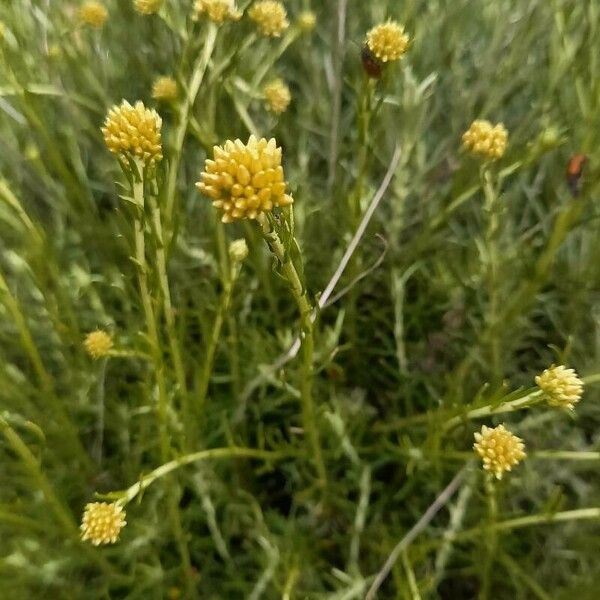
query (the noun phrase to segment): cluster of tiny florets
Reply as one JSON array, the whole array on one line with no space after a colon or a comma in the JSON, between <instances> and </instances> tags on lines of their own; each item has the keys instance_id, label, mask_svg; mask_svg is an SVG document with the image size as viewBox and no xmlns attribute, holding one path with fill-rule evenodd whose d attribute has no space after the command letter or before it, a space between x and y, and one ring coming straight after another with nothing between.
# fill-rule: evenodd
<instances>
[{"instance_id":1,"label":"cluster of tiny florets","mask_svg":"<svg viewBox=\"0 0 600 600\"><path fill-rule=\"evenodd\" d=\"M124 100L121 105L111 108L106 118L102 131L105 142L109 150L123 160L129 158L140 159L146 166L162 159L161 131L162 120L156 111L145 107L140 100L133 106Z\"/></svg>"},{"instance_id":2,"label":"cluster of tiny florets","mask_svg":"<svg viewBox=\"0 0 600 600\"><path fill-rule=\"evenodd\" d=\"M466 150L474 154L493 160L501 158L504 154L507 146L508 138L508 132L502 123L494 125L486 120L475 120L466 132L462 136L463 145Z\"/></svg>"},{"instance_id":3,"label":"cluster of tiny florets","mask_svg":"<svg viewBox=\"0 0 600 600\"><path fill-rule=\"evenodd\" d=\"M110 503L99 502L95 503L88 503L85 508L80 528L82 533L81 537L83 541L89 540L94 545L108 544L117 542L122 528L127 524L125 518L126 514L122 507L115 503Z\"/></svg>"},{"instance_id":4,"label":"cluster of tiny florets","mask_svg":"<svg viewBox=\"0 0 600 600\"><path fill-rule=\"evenodd\" d=\"M194 7L194 13L193 17L196 21L202 14L215 23L220 24L228 20L232 21L236 21L240 19L242 14L235 6L233 0L196 0Z\"/></svg>"},{"instance_id":5,"label":"cluster of tiny florets","mask_svg":"<svg viewBox=\"0 0 600 600\"><path fill-rule=\"evenodd\" d=\"M160 9L163 3L163 0L134 0L134 7L136 11L140 14L145 15L151 15L157 13Z\"/></svg>"},{"instance_id":6,"label":"cluster of tiny florets","mask_svg":"<svg viewBox=\"0 0 600 600\"><path fill-rule=\"evenodd\" d=\"M257 25L261 33L266 36L279 37L289 26L286 10L282 3L272 0L262 0L255 3L248 11L248 15Z\"/></svg>"},{"instance_id":7,"label":"cluster of tiny florets","mask_svg":"<svg viewBox=\"0 0 600 600\"><path fill-rule=\"evenodd\" d=\"M163 76L158 78L153 82L152 97L156 100L166 102L172 101L176 99L178 94L178 88L177 83L172 77Z\"/></svg>"},{"instance_id":8,"label":"cluster of tiny florets","mask_svg":"<svg viewBox=\"0 0 600 600\"><path fill-rule=\"evenodd\" d=\"M560 366L553 366L543 371L540 375L536 376L535 381L543 393L544 398L550 406L573 410L575 405L580 401L583 393L583 382L578 376L575 370L562 365Z\"/></svg>"},{"instance_id":9,"label":"cluster of tiny florets","mask_svg":"<svg viewBox=\"0 0 600 600\"><path fill-rule=\"evenodd\" d=\"M228 252L230 259L233 263L241 263L247 258L249 251L247 244L244 238L240 238L232 241L229 246Z\"/></svg>"},{"instance_id":10,"label":"cluster of tiny florets","mask_svg":"<svg viewBox=\"0 0 600 600\"><path fill-rule=\"evenodd\" d=\"M299 14L297 18L296 23L299 29L304 32L309 32L313 30L316 26L317 18L314 12L307 10Z\"/></svg>"},{"instance_id":11,"label":"cluster of tiny florets","mask_svg":"<svg viewBox=\"0 0 600 600\"><path fill-rule=\"evenodd\" d=\"M504 473L512 470L512 467L516 465L525 458L524 444L522 440L506 429L502 424L494 428L490 428L484 425L480 432L474 433L475 441L474 448L477 453L482 459L484 469L494 474L497 479L501 479Z\"/></svg>"},{"instance_id":12,"label":"cluster of tiny florets","mask_svg":"<svg viewBox=\"0 0 600 600\"><path fill-rule=\"evenodd\" d=\"M113 346L113 340L110 334L102 330L96 330L87 334L84 340L84 347L87 353L94 359L99 359L107 356L112 348Z\"/></svg>"},{"instance_id":13,"label":"cluster of tiny florets","mask_svg":"<svg viewBox=\"0 0 600 600\"><path fill-rule=\"evenodd\" d=\"M261 213L270 211L275 207L289 206L293 203L292 197L286 193L287 186L282 165L282 150L277 145L275 139L268 140L251 136L247 144L239 140L228 141L222 146L214 146L214 160L209 159L205 160L205 169L201 176L201 181L196 184L200 191L212 199L215 207L223 211L222 221L227 223L237 219L254 219Z\"/></svg>"},{"instance_id":14,"label":"cluster of tiny florets","mask_svg":"<svg viewBox=\"0 0 600 600\"><path fill-rule=\"evenodd\" d=\"M102 3L94 0L90 0L81 5L78 12L79 18L83 23L95 28L101 28L108 18L108 11Z\"/></svg>"},{"instance_id":15,"label":"cluster of tiny florets","mask_svg":"<svg viewBox=\"0 0 600 600\"><path fill-rule=\"evenodd\" d=\"M375 58L384 63L395 61L400 59L407 50L409 43L409 37L405 32L403 26L394 21L388 21L372 28L366 35L366 45Z\"/></svg>"},{"instance_id":16,"label":"cluster of tiny florets","mask_svg":"<svg viewBox=\"0 0 600 600\"><path fill-rule=\"evenodd\" d=\"M282 79L276 79L264 86L263 91L264 96L268 110L276 114L280 114L286 111L291 101L291 93L288 87Z\"/></svg>"}]
</instances>

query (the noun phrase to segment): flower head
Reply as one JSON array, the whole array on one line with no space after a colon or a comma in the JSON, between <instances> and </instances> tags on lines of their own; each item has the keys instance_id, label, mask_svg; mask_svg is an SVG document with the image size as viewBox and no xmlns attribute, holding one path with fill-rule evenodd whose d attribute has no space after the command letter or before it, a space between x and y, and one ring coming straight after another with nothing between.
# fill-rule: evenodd
<instances>
[{"instance_id":1,"label":"flower head","mask_svg":"<svg viewBox=\"0 0 600 600\"><path fill-rule=\"evenodd\" d=\"M102 330L99 329L92 332L88 333L84 340L84 346L87 353L94 359L99 359L107 356L112 348L113 346L113 340L111 335Z\"/></svg>"},{"instance_id":2,"label":"flower head","mask_svg":"<svg viewBox=\"0 0 600 600\"><path fill-rule=\"evenodd\" d=\"M234 263L240 263L244 261L247 257L249 252L247 244L244 238L240 238L242 239L237 239L231 242L228 249L230 260Z\"/></svg>"},{"instance_id":3,"label":"flower head","mask_svg":"<svg viewBox=\"0 0 600 600\"><path fill-rule=\"evenodd\" d=\"M151 15L157 13L160 9L163 3L163 0L134 0L134 7L137 12L142 15Z\"/></svg>"},{"instance_id":4,"label":"flower head","mask_svg":"<svg viewBox=\"0 0 600 600\"><path fill-rule=\"evenodd\" d=\"M108 113L102 131L106 145L111 152L117 155L120 159L125 160L129 157L139 159L147 165L162 160L161 132L162 120L155 110L147 109L141 101L136 102L135 107L124 100L121 105L112 107Z\"/></svg>"},{"instance_id":5,"label":"flower head","mask_svg":"<svg viewBox=\"0 0 600 600\"><path fill-rule=\"evenodd\" d=\"M201 175L201 181L196 184L200 191L211 198L215 207L223 211L222 222L227 223L237 219L254 219L261 213L269 211L276 207L288 206L293 203L292 197L286 193L287 187L281 162L283 153L273 138L268 141L264 138L258 139L254 136L250 136L248 143L244 144L238 139L234 141L229 140L222 147L214 146L214 160L206 159L205 168Z\"/></svg>"},{"instance_id":6,"label":"flower head","mask_svg":"<svg viewBox=\"0 0 600 600\"><path fill-rule=\"evenodd\" d=\"M80 527L83 541L89 540L93 545L97 546L103 544L115 543L118 540L121 529L127 524L125 520L126 513L120 505L113 503L95 502L97 503L88 503L85 508Z\"/></svg>"},{"instance_id":7,"label":"flower head","mask_svg":"<svg viewBox=\"0 0 600 600\"><path fill-rule=\"evenodd\" d=\"M544 398L550 406L573 410L575 405L580 401L583 393L583 383L574 370L561 365L562 366L552 366L536 377L535 381L543 393Z\"/></svg>"},{"instance_id":8,"label":"flower head","mask_svg":"<svg viewBox=\"0 0 600 600\"><path fill-rule=\"evenodd\" d=\"M260 0L252 5L248 12L249 17L256 23L262 35L274 37L279 37L289 26L286 10L282 3L274 0Z\"/></svg>"},{"instance_id":9,"label":"flower head","mask_svg":"<svg viewBox=\"0 0 600 600\"><path fill-rule=\"evenodd\" d=\"M462 136L463 145L465 149L473 154L481 156L491 160L500 159L504 154L507 146L508 136L508 132L502 123L494 125L486 120L475 120L466 132Z\"/></svg>"},{"instance_id":10,"label":"flower head","mask_svg":"<svg viewBox=\"0 0 600 600\"><path fill-rule=\"evenodd\" d=\"M268 110L276 114L280 114L286 111L291 101L291 94L289 88L282 79L276 79L264 86L263 91L264 96Z\"/></svg>"},{"instance_id":11,"label":"flower head","mask_svg":"<svg viewBox=\"0 0 600 600\"><path fill-rule=\"evenodd\" d=\"M152 97L159 101L169 102L175 100L178 94L178 88L177 83L173 78L164 76L163 77L159 77L154 81L152 91Z\"/></svg>"},{"instance_id":12,"label":"flower head","mask_svg":"<svg viewBox=\"0 0 600 600\"><path fill-rule=\"evenodd\" d=\"M315 13L309 10L304 11L298 15L296 22L297 25L300 30L307 33L312 31L315 28L317 20Z\"/></svg>"},{"instance_id":13,"label":"flower head","mask_svg":"<svg viewBox=\"0 0 600 600\"><path fill-rule=\"evenodd\" d=\"M474 448L483 461L483 468L493 473L497 479L501 479L505 471L511 471L512 467L516 465L525 458L524 444L522 440L510 432L501 424L494 428L489 428L484 425L480 432L474 433L475 441Z\"/></svg>"},{"instance_id":14,"label":"flower head","mask_svg":"<svg viewBox=\"0 0 600 600\"><path fill-rule=\"evenodd\" d=\"M404 31L403 26L394 21L388 21L372 28L366 35L366 45L374 57L381 62L385 63L399 60L407 50L409 43L409 37Z\"/></svg>"},{"instance_id":15,"label":"flower head","mask_svg":"<svg viewBox=\"0 0 600 600\"><path fill-rule=\"evenodd\" d=\"M94 0L90 0L81 5L79 12L79 19L84 23L95 28L101 28L108 18L108 11L102 3Z\"/></svg>"},{"instance_id":16,"label":"flower head","mask_svg":"<svg viewBox=\"0 0 600 600\"><path fill-rule=\"evenodd\" d=\"M197 20L200 16L205 14L210 20L218 24L222 24L226 20L236 21L240 19L242 14L235 6L233 0L196 0L194 7L194 12L193 19Z\"/></svg>"}]
</instances>

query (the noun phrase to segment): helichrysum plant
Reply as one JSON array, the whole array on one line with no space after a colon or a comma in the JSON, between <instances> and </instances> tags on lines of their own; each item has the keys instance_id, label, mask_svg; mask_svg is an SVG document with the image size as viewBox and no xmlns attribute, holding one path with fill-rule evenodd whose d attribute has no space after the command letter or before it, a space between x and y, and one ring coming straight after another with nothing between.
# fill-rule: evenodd
<instances>
[{"instance_id":1,"label":"helichrysum plant","mask_svg":"<svg viewBox=\"0 0 600 600\"><path fill-rule=\"evenodd\" d=\"M134 0L134 7L137 12L142 15L149 15L156 14L160 9L163 4L163 0Z\"/></svg>"},{"instance_id":2,"label":"helichrysum plant","mask_svg":"<svg viewBox=\"0 0 600 600\"><path fill-rule=\"evenodd\" d=\"M409 36L405 32L404 27L395 21L388 21L388 22L377 25L367 32L365 44L372 56L382 63L394 62L402 58L409 46Z\"/></svg>"},{"instance_id":3,"label":"helichrysum plant","mask_svg":"<svg viewBox=\"0 0 600 600\"><path fill-rule=\"evenodd\" d=\"M292 204L293 200L287 189L282 163L282 152L274 139L268 140L251 136L246 144L238 140L228 141L222 146L216 146L213 150L213 159L205 160L205 167L197 186L200 191L212 199L213 206L222 212L222 221L226 224L238 219L256 219L261 213L270 211L275 207L284 207Z\"/></svg>"},{"instance_id":4,"label":"helichrysum plant","mask_svg":"<svg viewBox=\"0 0 600 600\"><path fill-rule=\"evenodd\" d=\"M108 356L113 346L113 339L110 334L102 330L99 329L88 333L84 340L84 346L87 353L94 359L99 359Z\"/></svg>"},{"instance_id":5,"label":"helichrysum plant","mask_svg":"<svg viewBox=\"0 0 600 600\"><path fill-rule=\"evenodd\" d=\"M570 410L574 410L575 406L580 400L583 394L584 383L578 376L574 369L561 366L553 366L543 371L540 375L536 376L535 381L543 393L543 397L550 406Z\"/></svg>"},{"instance_id":6,"label":"helichrysum plant","mask_svg":"<svg viewBox=\"0 0 600 600\"><path fill-rule=\"evenodd\" d=\"M317 22L317 18L315 13L309 10L307 10L300 13L296 19L296 23L299 29L304 32L308 33L314 30L316 26Z\"/></svg>"},{"instance_id":7,"label":"helichrysum plant","mask_svg":"<svg viewBox=\"0 0 600 600\"><path fill-rule=\"evenodd\" d=\"M79 9L79 17L82 22L94 28L101 28L107 20L109 15L108 11L105 5L100 2L94 0L90 0L83 3Z\"/></svg>"},{"instance_id":8,"label":"helichrysum plant","mask_svg":"<svg viewBox=\"0 0 600 600\"><path fill-rule=\"evenodd\" d=\"M116 543L119 539L120 533L127 523L125 519L126 514L122 507L116 503L95 502L86 504L82 519L81 528L81 537L83 541L88 541L96 546Z\"/></svg>"},{"instance_id":9,"label":"helichrysum plant","mask_svg":"<svg viewBox=\"0 0 600 600\"><path fill-rule=\"evenodd\" d=\"M263 87L263 92L267 109L277 115L284 113L288 108L292 98L290 90L286 83L282 79L278 78L270 82Z\"/></svg>"},{"instance_id":10,"label":"helichrysum plant","mask_svg":"<svg viewBox=\"0 0 600 600\"><path fill-rule=\"evenodd\" d=\"M506 150L508 139L508 132L502 123L493 124L486 120L475 120L470 126L468 130L462 136L463 147L472 154L490 160L496 160L502 158Z\"/></svg>"},{"instance_id":11,"label":"helichrysum plant","mask_svg":"<svg viewBox=\"0 0 600 600\"><path fill-rule=\"evenodd\" d=\"M240 19L243 14L235 6L234 0L195 0L193 17L197 20L202 16L206 16L210 20L217 24L221 24L227 21L236 21Z\"/></svg>"},{"instance_id":12,"label":"helichrysum plant","mask_svg":"<svg viewBox=\"0 0 600 600\"><path fill-rule=\"evenodd\" d=\"M121 104L110 109L106 118L102 131L106 145L110 151L124 161L130 158L138 159L146 166L162 160L162 151L161 134L162 120L155 110L146 108L140 100L133 106L124 100Z\"/></svg>"},{"instance_id":13,"label":"helichrysum plant","mask_svg":"<svg viewBox=\"0 0 600 600\"><path fill-rule=\"evenodd\" d=\"M159 102L171 102L177 99L178 93L178 84L174 78L166 76L162 76L155 79L152 88L152 97Z\"/></svg>"},{"instance_id":14,"label":"helichrysum plant","mask_svg":"<svg viewBox=\"0 0 600 600\"><path fill-rule=\"evenodd\" d=\"M474 448L476 452L481 458L483 462L483 468L491 473L498 479L502 479L503 475L509 471L526 457L525 449L523 441L508 430L501 424L494 428L490 428L484 425L480 432L474 433L475 441Z\"/></svg>"},{"instance_id":15,"label":"helichrysum plant","mask_svg":"<svg viewBox=\"0 0 600 600\"><path fill-rule=\"evenodd\" d=\"M279 37L289 26L286 9L282 3L274 0L260 0L253 4L248 10L248 15L252 21L256 23L260 33L265 36L272 37Z\"/></svg>"}]
</instances>

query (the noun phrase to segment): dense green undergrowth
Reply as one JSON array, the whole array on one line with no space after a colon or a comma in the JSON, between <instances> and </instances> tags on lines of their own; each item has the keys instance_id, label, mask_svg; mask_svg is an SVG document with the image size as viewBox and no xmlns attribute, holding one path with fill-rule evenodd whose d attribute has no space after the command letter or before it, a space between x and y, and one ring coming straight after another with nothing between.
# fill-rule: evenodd
<instances>
[{"instance_id":1,"label":"dense green undergrowth","mask_svg":"<svg viewBox=\"0 0 600 600\"><path fill-rule=\"evenodd\" d=\"M261 37L247 15L217 27L203 18L192 21L192 1L166 0L158 15L140 16L129 0L106 0L108 19L98 30L81 23L73 0L17 0L0 4L0 565L0 598L364 599L394 548L452 480L452 493L438 513L398 555L377 593L379 598L502 599L595 599L600 585L600 506L599 455L600 255L597 148L600 141L600 8L594 0L407 0L402 2L285 0L290 26L278 39ZM294 208L275 211L272 225L284 240L283 261L274 259L256 222L219 223L219 214L195 186L214 145L253 134L278 139ZM123 99L156 108L162 118L163 160L145 178L146 209L135 204L136 169L124 170L106 148L100 128L109 109ZM524 440L528 457L501 481L491 482L472 449L474 431L501 423ZM391 17L403 24L412 41L402 60L387 65L380 80L368 80L360 58L367 30ZM291 257L313 306L332 278L377 190L384 194L341 279L311 328L290 292L286 259ZM126 522L117 543L96 547L79 539L80 516L89 501L122 501L129 488ZM574 412L551 408L536 395L534 377L553 363L574 367L587 384ZM461 134L478 118L504 123L510 137L502 159L486 164L461 149ZM277 76L288 82L293 102L280 117L265 109L262 86ZM115 343L108 356L93 361L82 342L96 328L109 332ZM151 87L159 75L176 78L179 96L172 102L155 102ZM564 174L568 160L578 152L588 156L581 178L570 186ZM288 352L294 341L308 326L314 334L314 354ZM244 237L250 253L241 264L230 260L228 245ZM316 14L315 30L300 27L297 17L309 9ZM315 405L314 419L305 411L308 392ZM321 447L324 476L314 455L315 444ZM157 318L155 337L148 320L148 310ZM287 238L292 221L298 248ZM136 231L147 240L138 254Z\"/></svg>"}]
</instances>

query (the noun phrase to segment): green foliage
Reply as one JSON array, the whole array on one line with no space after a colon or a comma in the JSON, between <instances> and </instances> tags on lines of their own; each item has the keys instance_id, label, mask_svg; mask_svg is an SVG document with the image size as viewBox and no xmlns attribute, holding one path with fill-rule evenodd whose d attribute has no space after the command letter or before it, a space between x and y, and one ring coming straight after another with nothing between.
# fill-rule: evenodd
<instances>
[{"instance_id":1,"label":"green foliage","mask_svg":"<svg viewBox=\"0 0 600 600\"><path fill-rule=\"evenodd\" d=\"M280 39L258 37L248 18L219 27L211 53L212 24L191 21L191 0L165 0L159 16L141 17L129 0L106 0L110 18L99 31L80 24L75 0L23 0L0 3L0 566L2 599L43 598L362 599L395 546L463 466L466 473L457 493L398 558L377 597L461 599L596 598L600 580L599 396L594 384L600 371L600 237L598 227L600 116L600 6L593 0L407 0L403 2L312 2L318 27L302 34L292 23L310 0L286 0L291 27ZM327 287L398 146L402 152L393 179L335 292L346 292L318 313L314 329L314 362L287 352L303 327L282 267L272 256L255 222L222 225L210 203L194 186L213 144L254 134L278 138L294 200L293 211L272 215L284 248L311 302ZM133 206L132 180L105 147L99 130L108 109L123 98L153 106L152 83L161 74L177 78L180 98L161 105L164 159L145 183L146 207ZM82 508L96 497L114 499L165 463L204 449L225 449L159 475L126 506L128 523L118 544L97 548L78 540ZM473 432L502 421L524 441L530 457L493 487L473 460ZM389 17L404 23L412 44L402 61L387 66L380 81L367 81L359 58L366 30ZM583 399L572 415L528 399L535 376L552 363L567 364L588 380ZM506 124L509 146L502 160L485 166L461 150L461 135L476 117ZM313 370L312 395L327 477L326 487L317 479L301 405ZM263 107L261 85L279 75L287 81L293 97L289 110L278 118ZM107 359L92 361L83 349L84 336L98 327L113 333L116 348ZM568 158L579 152L589 155L576 195L564 177ZM238 272L228 263L228 240L246 238L251 253ZM146 261L136 257L134 220L144 229ZM140 272L147 276L149 305L142 306ZM158 343L148 325L148 307L158 321ZM509 401L524 410L502 412ZM168 435L166 454L159 431Z\"/></svg>"}]
</instances>

